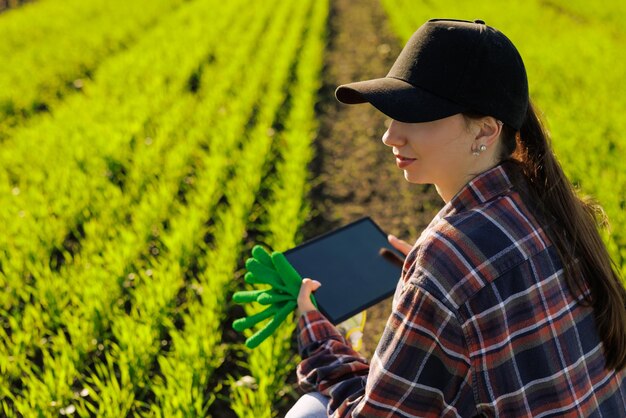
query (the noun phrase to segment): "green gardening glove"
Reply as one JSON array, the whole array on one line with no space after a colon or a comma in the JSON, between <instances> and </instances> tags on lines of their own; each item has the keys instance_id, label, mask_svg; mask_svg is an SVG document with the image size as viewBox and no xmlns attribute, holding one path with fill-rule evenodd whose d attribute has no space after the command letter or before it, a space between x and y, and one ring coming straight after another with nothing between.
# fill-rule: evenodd
<instances>
[{"instance_id":1,"label":"green gardening glove","mask_svg":"<svg viewBox=\"0 0 626 418\"><path fill-rule=\"evenodd\" d=\"M270 255L263 247L256 245L252 250L252 257L246 261L246 267L248 271L245 275L245 280L248 284L257 285L269 285L271 288L236 292L231 299L238 304L257 302L264 305L269 305L266 309L254 315L238 319L233 322L233 328L239 332L252 327L269 318L273 318L253 335L247 339L245 343L248 348L255 348L273 333L286 318L297 306L297 299L300 289L302 278L281 252L274 252ZM312 302L317 306L315 299L311 296Z\"/></svg>"}]
</instances>

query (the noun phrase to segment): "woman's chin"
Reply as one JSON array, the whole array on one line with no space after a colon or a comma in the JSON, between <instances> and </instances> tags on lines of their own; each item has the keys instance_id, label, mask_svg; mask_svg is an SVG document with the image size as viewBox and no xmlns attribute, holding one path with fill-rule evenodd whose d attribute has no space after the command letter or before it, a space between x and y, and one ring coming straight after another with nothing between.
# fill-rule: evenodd
<instances>
[{"instance_id":1,"label":"woman's chin","mask_svg":"<svg viewBox=\"0 0 626 418\"><path fill-rule=\"evenodd\" d=\"M428 184L429 182L414 173L408 172L410 171L405 170L404 173L405 180L410 183L415 184Z\"/></svg>"}]
</instances>

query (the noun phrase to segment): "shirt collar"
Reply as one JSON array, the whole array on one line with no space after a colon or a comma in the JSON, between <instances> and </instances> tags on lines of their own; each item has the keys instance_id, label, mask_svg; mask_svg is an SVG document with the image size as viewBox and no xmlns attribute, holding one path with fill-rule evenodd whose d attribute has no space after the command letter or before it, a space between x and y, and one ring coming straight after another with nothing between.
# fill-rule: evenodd
<instances>
[{"instance_id":1,"label":"shirt collar","mask_svg":"<svg viewBox=\"0 0 626 418\"><path fill-rule=\"evenodd\" d=\"M414 249L420 246L421 242L428 237L430 230L436 227L443 218L471 209L508 192L513 186L513 179L521 173L515 163L509 161L505 161L481 173L468 182L446 205L444 205L431 221L429 225L424 229L414 245ZM407 258L409 266L417 254L413 249Z\"/></svg>"},{"instance_id":2,"label":"shirt collar","mask_svg":"<svg viewBox=\"0 0 626 418\"><path fill-rule=\"evenodd\" d=\"M513 187L511 170L513 170L509 163L501 163L481 173L468 182L442 209L436 218L439 218L470 209L493 199L494 198L504 194Z\"/></svg>"}]
</instances>

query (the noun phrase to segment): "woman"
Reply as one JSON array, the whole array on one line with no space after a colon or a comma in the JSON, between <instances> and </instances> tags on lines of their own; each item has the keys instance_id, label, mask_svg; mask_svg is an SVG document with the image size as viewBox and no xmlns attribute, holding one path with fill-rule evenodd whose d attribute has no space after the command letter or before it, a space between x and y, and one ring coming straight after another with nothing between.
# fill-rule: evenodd
<instances>
[{"instance_id":1,"label":"woman","mask_svg":"<svg viewBox=\"0 0 626 418\"><path fill-rule=\"evenodd\" d=\"M350 347L331 324L312 306L309 296L321 284L308 278L303 281L299 297L299 348L303 359L297 369L301 387L313 392L302 397L287 416L369 416L373 417L476 416L583 416L626 417L625 367L626 363L626 293L596 227L597 206L579 200L552 153L546 132L529 100L526 73L517 49L502 33L480 21L434 19L425 23L410 39L386 77L339 86L335 96L347 104L368 102L393 119L382 139L396 157L396 162L410 183L433 183L445 204L413 246L390 235L390 243L407 255L394 299L393 310L370 364Z\"/></svg>"}]
</instances>

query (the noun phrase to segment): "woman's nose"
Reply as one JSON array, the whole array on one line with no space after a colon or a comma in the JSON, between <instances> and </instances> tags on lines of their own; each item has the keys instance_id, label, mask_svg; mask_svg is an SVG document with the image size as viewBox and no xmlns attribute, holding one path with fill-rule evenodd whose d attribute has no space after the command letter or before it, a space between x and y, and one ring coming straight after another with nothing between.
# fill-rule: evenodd
<instances>
[{"instance_id":1,"label":"woman's nose","mask_svg":"<svg viewBox=\"0 0 626 418\"><path fill-rule=\"evenodd\" d=\"M396 121L391 120L386 131L382 137L382 142L386 145L392 147L397 146L395 147L406 145L406 140L401 136L399 131L397 125Z\"/></svg>"}]
</instances>

